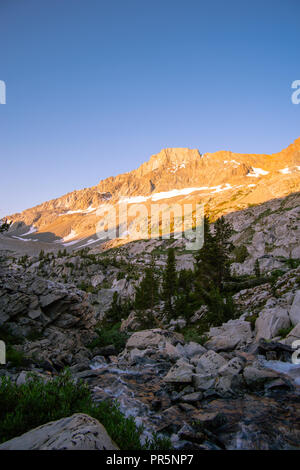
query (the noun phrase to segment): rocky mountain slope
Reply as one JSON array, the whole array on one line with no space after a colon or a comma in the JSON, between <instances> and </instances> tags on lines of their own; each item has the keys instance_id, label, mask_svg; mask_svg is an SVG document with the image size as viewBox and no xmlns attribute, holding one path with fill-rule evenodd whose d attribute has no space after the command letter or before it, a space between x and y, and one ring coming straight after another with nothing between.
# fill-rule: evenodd
<instances>
[{"instance_id":1,"label":"rocky mountain slope","mask_svg":"<svg viewBox=\"0 0 300 470\"><path fill-rule=\"evenodd\" d=\"M97 225L103 216L97 214L97 208L104 208L110 205L117 208L122 201L128 204L144 203L148 208L150 204L173 203L185 204L199 202L204 203L206 212L214 218L244 209L254 204L259 204L295 193L300 190L300 138L287 148L275 154L264 155L239 154L226 151L202 154L197 150L180 148L163 150L158 154L153 156L136 170L100 181L98 185L68 194L19 213L7 216L13 223L9 233L1 237L1 247L17 251L35 253L42 249L58 251L63 246L70 250L85 246L95 247L104 243L96 237ZM137 235L129 232L126 241L131 241Z\"/></svg>"},{"instance_id":2,"label":"rocky mountain slope","mask_svg":"<svg viewBox=\"0 0 300 470\"><path fill-rule=\"evenodd\" d=\"M233 297L238 310L234 318L219 326L210 328L200 345L184 337L186 319L164 320L158 304L155 313L161 327L143 330L133 310L122 322L121 331L128 338L120 352L113 344L103 347L89 347L96 337L95 324L106 316L115 291L124 299L130 299L150 260L151 253L155 255L157 268L165 266L166 250L171 244L177 245L177 268L192 262L191 254L185 253L176 240L162 242L152 240L134 242L103 253L80 252L73 254L15 258L12 254L2 253L0 287L0 333L8 334L13 347L26 357L21 364L16 364L13 357L0 371L0 375L9 377L20 386L31 372L49 381L65 367L69 366L74 380L82 379L88 384L95 402L111 399L117 399L124 414L134 416L136 424L144 424L143 440L156 432L170 437L172 446L178 449L299 449L300 430L297 421L299 410L300 366L292 362L295 341L300 341L300 267L297 258L280 258L281 270L269 263L261 282L257 285L240 289ZM3 449L28 448L59 448L60 444L70 449L69 437L74 432L81 436L82 420L74 417L36 429L15 440L2 444ZM273 207L276 223L285 221L286 214L293 213L297 198L291 196L281 200L289 210L276 212L280 205ZM88 444L93 428L100 425L85 417L88 421L84 429L85 438L81 437L76 445L87 448L101 447L101 442ZM251 217L243 210L236 220L239 236L247 233L248 225L243 226L246 220L255 221L261 212ZM199 319L207 311L204 306L189 320L196 332ZM44 429L54 434L52 447L44 439ZM251 264L247 258L241 263L233 263L233 268L239 265L246 271ZM286 225L288 234L293 233L293 225L289 221ZM72 423L71 429L65 426L66 421ZM269 212L262 217L271 217Z\"/></svg>"},{"instance_id":3,"label":"rocky mountain slope","mask_svg":"<svg viewBox=\"0 0 300 470\"><path fill-rule=\"evenodd\" d=\"M10 378L19 388L33 372L45 382L53 380L67 365L75 383L81 378L88 386L94 402L116 399L124 416L133 416L137 425L144 424L143 442L155 432L170 438L172 447L182 450L239 449L299 449L300 366L295 355L300 339L300 170L299 139L287 149L275 155L240 155L223 152L201 155L197 150L179 149L164 150L133 172L104 180L96 187L72 193L10 217L13 223L8 233L0 234L0 338L7 342L8 362L0 366L0 378ZM131 300L152 260L160 276L166 264L168 248L174 247L177 271L193 268L195 253L187 250L183 239L112 240L101 248L95 243L96 206L113 204L115 208L124 197L128 203L193 202L200 198L213 220L223 213L232 226L231 278L223 285L223 304L227 302L226 292L230 292L235 306L229 321L210 324L206 331L199 333L202 321L209 312L209 306L204 304L191 314L167 318L161 297L151 313L152 327L145 327ZM99 422L85 415L77 414L39 427L1 445L0 449L116 448ZM109 336L114 328L111 307L116 293L122 304L122 318L116 336ZM98 327L102 328L106 341L100 344Z\"/></svg>"}]
</instances>

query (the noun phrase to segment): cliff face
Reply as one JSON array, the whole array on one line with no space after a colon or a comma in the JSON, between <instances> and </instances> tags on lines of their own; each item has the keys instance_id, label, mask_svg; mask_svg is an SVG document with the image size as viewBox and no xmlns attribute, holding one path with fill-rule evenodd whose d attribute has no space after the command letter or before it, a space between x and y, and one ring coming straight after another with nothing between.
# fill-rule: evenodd
<instances>
[{"instance_id":1,"label":"cliff face","mask_svg":"<svg viewBox=\"0 0 300 470\"><path fill-rule=\"evenodd\" d=\"M197 149L177 148L165 149L154 155L136 170L100 181L98 185L70 193L8 217L14 223L6 237L14 238L14 243L35 242L50 242L57 241L67 246L83 240L94 235L99 218L96 213L97 208L108 204L117 205L120 199L125 197L128 202L146 202L163 201L184 203L197 201L204 203L207 211L214 217L244 209L251 205L286 196L300 190L300 138L287 148L277 153L270 155L240 154L227 151L201 154Z\"/></svg>"}]
</instances>

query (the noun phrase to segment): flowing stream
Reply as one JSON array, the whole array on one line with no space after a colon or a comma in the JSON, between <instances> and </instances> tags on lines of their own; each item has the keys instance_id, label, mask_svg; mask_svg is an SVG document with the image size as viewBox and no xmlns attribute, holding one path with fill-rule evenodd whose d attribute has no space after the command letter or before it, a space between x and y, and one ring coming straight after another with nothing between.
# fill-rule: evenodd
<instances>
[{"instance_id":1,"label":"flowing stream","mask_svg":"<svg viewBox=\"0 0 300 470\"><path fill-rule=\"evenodd\" d=\"M300 364L277 361L267 361L261 356L260 361L263 366L282 374L295 384L297 388L295 392L282 391L275 395L261 395L249 392L242 396L229 398L216 397L210 400L204 400L190 415L188 411L181 410L171 399L170 390L166 389L163 378L171 364L160 362L141 363L130 367L127 363L109 364L101 360L92 362L90 368L96 372L89 382L93 392L93 397L97 402L107 398L119 401L120 409L127 417L132 416L137 425L143 425L144 429L140 440L143 444L147 438L151 439L153 432L166 433L166 424L174 447L180 449L186 442L176 432L186 424L190 424L198 410L202 412L220 412L226 415L227 424L218 430L216 435L226 449L290 449L299 448L300 432L297 422L299 411ZM161 405L157 410L152 404L158 400Z\"/></svg>"}]
</instances>

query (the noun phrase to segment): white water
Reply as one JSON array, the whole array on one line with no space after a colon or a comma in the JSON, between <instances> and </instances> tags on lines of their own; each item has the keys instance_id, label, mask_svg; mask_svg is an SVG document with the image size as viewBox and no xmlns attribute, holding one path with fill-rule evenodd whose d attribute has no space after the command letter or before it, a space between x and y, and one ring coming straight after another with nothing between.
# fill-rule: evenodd
<instances>
[{"instance_id":1,"label":"white water","mask_svg":"<svg viewBox=\"0 0 300 470\"><path fill-rule=\"evenodd\" d=\"M263 360L263 362L262 362L265 367L278 372L286 375L292 379L296 385L300 385L300 364L295 364L288 362L284 362L275 360L271 360L269 361Z\"/></svg>"}]
</instances>

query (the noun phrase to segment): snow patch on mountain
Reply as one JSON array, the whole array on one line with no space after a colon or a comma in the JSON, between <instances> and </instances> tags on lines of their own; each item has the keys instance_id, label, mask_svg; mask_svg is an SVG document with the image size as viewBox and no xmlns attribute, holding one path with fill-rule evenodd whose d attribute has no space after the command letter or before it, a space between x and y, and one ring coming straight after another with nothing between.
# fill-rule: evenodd
<instances>
[{"instance_id":1,"label":"snow patch on mountain","mask_svg":"<svg viewBox=\"0 0 300 470\"><path fill-rule=\"evenodd\" d=\"M180 196L188 195L194 192L201 191L211 191L210 194L212 194L224 191L235 188L235 189L244 186L242 185L233 187L228 183L222 184L217 186L213 186L209 187L210 186L197 187L178 189L174 189L169 191L161 192L148 196L141 196L127 197L129 198L124 197L119 200L118 204L128 204L141 203L145 202L150 199L155 202L161 200L172 198Z\"/></svg>"},{"instance_id":2,"label":"snow patch on mountain","mask_svg":"<svg viewBox=\"0 0 300 470\"><path fill-rule=\"evenodd\" d=\"M73 211L71 210L61 214L58 215L61 216L73 214L76 214L81 213L86 214L97 210L98 209L91 206L90 205L87 209L83 209L73 210Z\"/></svg>"},{"instance_id":3,"label":"snow patch on mountain","mask_svg":"<svg viewBox=\"0 0 300 470\"><path fill-rule=\"evenodd\" d=\"M240 163L235 160L229 160L231 161L225 160L224 159L224 164L228 164L232 163L234 168L238 168L236 167L240 166Z\"/></svg>"},{"instance_id":4,"label":"snow patch on mountain","mask_svg":"<svg viewBox=\"0 0 300 470\"><path fill-rule=\"evenodd\" d=\"M40 241L36 239L26 238L27 239L17 236L13 235L12 238L18 239L18 240L26 242L31 241L35 242Z\"/></svg>"},{"instance_id":5,"label":"snow patch on mountain","mask_svg":"<svg viewBox=\"0 0 300 470\"><path fill-rule=\"evenodd\" d=\"M257 168L253 167L252 170L252 172L247 174L247 176L252 177L258 177L263 176L268 174L269 172L260 168Z\"/></svg>"},{"instance_id":6,"label":"snow patch on mountain","mask_svg":"<svg viewBox=\"0 0 300 470\"><path fill-rule=\"evenodd\" d=\"M29 230L30 231L28 231L25 233L21 234L21 236L26 236L36 232L38 230L33 226L31 226Z\"/></svg>"},{"instance_id":7,"label":"snow patch on mountain","mask_svg":"<svg viewBox=\"0 0 300 470\"><path fill-rule=\"evenodd\" d=\"M100 239L90 239L84 244L79 246L78 249L81 248L88 246L92 244L100 241Z\"/></svg>"},{"instance_id":8,"label":"snow patch on mountain","mask_svg":"<svg viewBox=\"0 0 300 470\"><path fill-rule=\"evenodd\" d=\"M63 238L63 241L66 242L75 238L77 234L75 230L71 229L71 232L67 236Z\"/></svg>"},{"instance_id":9,"label":"snow patch on mountain","mask_svg":"<svg viewBox=\"0 0 300 470\"><path fill-rule=\"evenodd\" d=\"M279 171L280 173L285 174L290 174L291 172L290 168L286 167L287 168L281 169Z\"/></svg>"}]
</instances>

